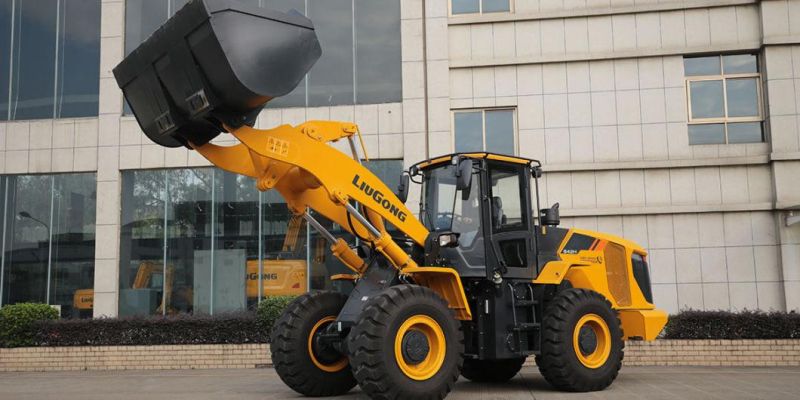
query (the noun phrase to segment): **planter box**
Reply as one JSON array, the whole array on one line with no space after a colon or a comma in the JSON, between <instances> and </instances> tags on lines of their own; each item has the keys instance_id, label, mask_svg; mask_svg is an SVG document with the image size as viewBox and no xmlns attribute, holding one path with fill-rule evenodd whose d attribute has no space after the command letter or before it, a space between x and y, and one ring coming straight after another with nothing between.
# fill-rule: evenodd
<instances>
[{"instance_id":1,"label":"planter box","mask_svg":"<svg viewBox=\"0 0 800 400\"><path fill-rule=\"evenodd\" d=\"M0 349L0 371L124 370L169 369L259 368L272 366L268 344L221 344L215 345L118 346L86 347L48 347ZM626 343L624 364L630 366L689 366L800 366L800 339L783 340L659 340L652 342L630 341ZM533 357L529 357L528 365L533 365Z\"/></svg>"}]
</instances>

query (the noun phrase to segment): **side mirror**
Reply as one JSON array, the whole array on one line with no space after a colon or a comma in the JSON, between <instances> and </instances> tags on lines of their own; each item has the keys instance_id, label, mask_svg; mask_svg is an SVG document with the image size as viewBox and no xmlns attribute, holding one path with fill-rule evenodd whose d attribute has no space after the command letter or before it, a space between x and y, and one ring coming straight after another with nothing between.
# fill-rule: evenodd
<instances>
[{"instance_id":1,"label":"side mirror","mask_svg":"<svg viewBox=\"0 0 800 400\"><path fill-rule=\"evenodd\" d=\"M541 178L542 174L542 168L538 166L533 166L531 170L533 178Z\"/></svg>"},{"instance_id":2,"label":"side mirror","mask_svg":"<svg viewBox=\"0 0 800 400\"><path fill-rule=\"evenodd\" d=\"M396 194L402 203L405 203L407 200L409 192L409 185L410 177L408 173L404 171L401 175Z\"/></svg>"},{"instance_id":3,"label":"side mirror","mask_svg":"<svg viewBox=\"0 0 800 400\"><path fill-rule=\"evenodd\" d=\"M471 184L472 172L472 160L468 158L464 158L459 160L458 161L455 172L457 180L456 182L456 186L458 190L466 191L470 188Z\"/></svg>"},{"instance_id":4,"label":"side mirror","mask_svg":"<svg viewBox=\"0 0 800 400\"><path fill-rule=\"evenodd\" d=\"M546 226L558 226L560 223L560 214L559 210L560 204L556 203L549 208L540 210L540 217L541 219L540 224Z\"/></svg>"}]
</instances>

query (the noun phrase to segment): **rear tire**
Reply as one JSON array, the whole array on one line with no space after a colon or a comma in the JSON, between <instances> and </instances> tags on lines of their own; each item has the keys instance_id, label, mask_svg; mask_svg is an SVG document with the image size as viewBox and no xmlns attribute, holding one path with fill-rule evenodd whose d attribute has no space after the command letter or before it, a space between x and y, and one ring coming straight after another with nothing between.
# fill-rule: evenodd
<instances>
[{"instance_id":1,"label":"rear tire","mask_svg":"<svg viewBox=\"0 0 800 400\"><path fill-rule=\"evenodd\" d=\"M352 328L348 338L351 365L359 385L371 399L443 399L452 389L460 373L463 360L463 335L458 322L444 300L431 290L421 286L405 284L388 288L368 301L357 324Z\"/></svg>"},{"instance_id":2,"label":"rear tire","mask_svg":"<svg viewBox=\"0 0 800 400\"><path fill-rule=\"evenodd\" d=\"M463 377L473 382L492 383L503 383L510 380L519 373L526 358L516 358L514 359L489 360L465 359L461 373Z\"/></svg>"},{"instance_id":3,"label":"rear tire","mask_svg":"<svg viewBox=\"0 0 800 400\"><path fill-rule=\"evenodd\" d=\"M547 306L543 322L542 352L535 359L541 373L550 384L560 390L575 392L584 392L602 390L609 386L617 376L624 356L624 344L619 319L606 298L597 292L584 289L567 289L560 292Z\"/></svg>"},{"instance_id":4,"label":"rear tire","mask_svg":"<svg viewBox=\"0 0 800 400\"><path fill-rule=\"evenodd\" d=\"M272 334L271 352L275 369L282 381L295 391L303 395L316 397L341 395L351 390L357 384L349 367L347 357L329 348L321 347L314 340L313 335L319 332L334 321L344 305L347 297L342 294L334 292L316 292L302 295L289 304L275 324Z\"/></svg>"}]
</instances>

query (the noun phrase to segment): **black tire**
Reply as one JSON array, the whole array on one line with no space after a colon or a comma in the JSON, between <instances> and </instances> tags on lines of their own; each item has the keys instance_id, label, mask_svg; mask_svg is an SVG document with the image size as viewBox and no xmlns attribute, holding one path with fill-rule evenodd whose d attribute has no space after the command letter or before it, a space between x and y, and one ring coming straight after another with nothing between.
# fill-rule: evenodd
<instances>
[{"instance_id":1,"label":"black tire","mask_svg":"<svg viewBox=\"0 0 800 400\"><path fill-rule=\"evenodd\" d=\"M516 358L512 359L490 360L465 359L461 373L463 377L473 382L492 383L503 383L510 380L519 373L525 361L525 358Z\"/></svg>"},{"instance_id":2,"label":"black tire","mask_svg":"<svg viewBox=\"0 0 800 400\"><path fill-rule=\"evenodd\" d=\"M541 373L550 384L560 390L575 392L584 392L602 390L609 386L617 376L624 356L624 344L618 316L605 297L594 291L583 289L567 289L562 291L547 305L543 322L542 352L536 358L536 363ZM576 348L573 335L576 334L576 325L585 318L600 317L607 327L609 351L607 358L600 356L594 359L598 365L587 366L593 355L600 355L601 341L596 339L593 348L590 338L585 352L582 343ZM588 324L580 325L592 330ZM577 334L584 334L581 327ZM595 325L600 326L599 320ZM589 336L597 334L591 332Z\"/></svg>"},{"instance_id":3,"label":"black tire","mask_svg":"<svg viewBox=\"0 0 800 400\"><path fill-rule=\"evenodd\" d=\"M271 350L274 367L281 380L294 391L306 396L332 396L344 394L351 390L356 384L347 360L346 355L340 355L329 349L325 349L325 354L314 355L309 352L309 337L316 326L316 333L328 322L320 323L325 319L337 316L343 307L347 297L342 294L333 292L316 292L302 295L290 303L276 322L272 334ZM330 371L322 370L314 361L325 366L330 366ZM318 361L323 359L330 360L328 364Z\"/></svg>"},{"instance_id":4,"label":"black tire","mask_svg":"<svg viewBox=\"0 0 800 400\"><path fill-rule=\"evenodd\" d=\"M401 285L388 288L368 301L357 324L353 327L348 337L351 366L359 385L371 399L443 399L452 389L460 373L463 360L463 335L460 324L443 299L430 289L415 285ZM414 353L417 347L405 347L407 338L423 333L427 339L431 337L422 330L427 329L423 324L419 330L413 321L436 321L445 343L428 343L428 351ZM401 368L425 368L431 364L430 376L426 378L421 374L415 379ZM402 360L398 361L395 349L396 341L401 342ZM430 360L441 359L435 355L444 356L440 364ZM437 353L436 348L442 349Z\"/></svg>"}]
</instances>

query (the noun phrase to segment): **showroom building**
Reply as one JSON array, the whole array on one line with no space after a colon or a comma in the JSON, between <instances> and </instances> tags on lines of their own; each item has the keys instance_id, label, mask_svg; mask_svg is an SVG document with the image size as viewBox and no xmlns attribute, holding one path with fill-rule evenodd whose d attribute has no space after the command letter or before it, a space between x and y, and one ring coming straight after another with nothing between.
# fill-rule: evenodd
<instances>
[{"instance_id":1,"label":"showroom building","mask_svg":"<svg viewBox=\"0 0 800 400\"><path fill-rule=\"evenodd\" d=\"M648 249L655 302L663 309L799 310L800 302L800 0L246 0L252 6L299 11L314 20L324 54L292 94L272 101L256 121L259 129L323 118L359 123L370 160L365 164L393 187L403 168L425 158L456 151L485 150L539 159L544 164L541 204L561 203L562 225L605 231L637 241ZM327 275L343 271L316 233L294 220L277 193L257 191L252 180L216 169L194 151L153 145L141 132L110 70L187 1L181 0L0 0L0 236L0 305L32 300L60 306L63 316L105 316L232 311L252 307L265 295L333 287ZM269 282L277 276L260 270L259 265L285 269L288 282ZM413 186L408 206L416 211L418 187ZM233 143L229 136L222 135L215 142Z\"/></svg>"}]
</instances>

